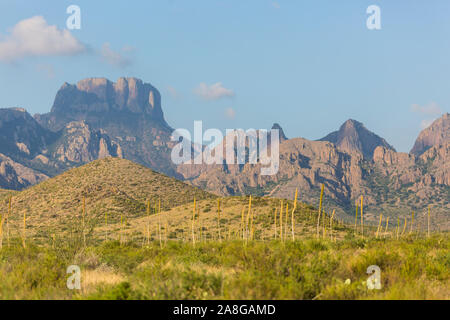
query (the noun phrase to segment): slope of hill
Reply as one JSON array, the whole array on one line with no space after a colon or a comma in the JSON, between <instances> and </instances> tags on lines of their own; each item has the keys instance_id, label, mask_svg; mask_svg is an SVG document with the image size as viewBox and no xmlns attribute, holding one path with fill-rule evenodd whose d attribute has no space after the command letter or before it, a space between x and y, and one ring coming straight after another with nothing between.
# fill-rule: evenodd
<instances>
[{"instance_id":1,"label":"slope of hill","mask_svg":"<svg viewBox=\"0 0 450 320\"><path fill-rule=\"evenodd\" d=\"M11 219L19 231L24 212L28 218L27 224L30 229L39 232L45 231L41 227L58 225L62 228L67 228L81 216L84 197L86 206L86 219L92 222L103 221L107 213L110 221L120 221L121 214L125 218L140 216L146 213L146 203L148 199L151 203L152 212L161 198L161 211L184 203L193 201L194 196L198 199L214 198L214 196L206 192L127 160L116 158L105 158L71 170L18 193L13 197L13 210ZM6 208L6 204L4 200L1 207Z\"/></svg>"},{"instance_id":2,"label":"slope of hill","mask_svg":"<svg viewBox=\"0 0 450 320\"><path fill-rule=\"evenodd\" d=\"M376 147L382 146L388 149L396 150L391 146L382 138L365 128L363 124L357 121L350 119L343 124L338 131L333 132L318 141L328 141L333 143L340 149L348 153L356 152L360 152L365 158L370 159L373 157L373 153Z\"/></svg>"},{"instance_id":3,"label":"slope of hill","mask_svg":"<svg viewBox=\"0 0 450 320\"><path fill-rule=\"evenodd\" d=\"M418 137L410 153L418 156L422 154L427 150L432 147L441 145L446 142L450 141L450 114L446 113L441 117L433 122L430 126L422 131Z\"/></svg>"}]
</instances>

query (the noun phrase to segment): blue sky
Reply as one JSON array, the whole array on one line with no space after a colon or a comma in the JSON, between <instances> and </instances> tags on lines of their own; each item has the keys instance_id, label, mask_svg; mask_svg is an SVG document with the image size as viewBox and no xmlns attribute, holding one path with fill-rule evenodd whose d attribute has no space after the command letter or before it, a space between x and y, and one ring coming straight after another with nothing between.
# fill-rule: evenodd
<instances>
[{"instance_id":1,"label":"blue sky","mask_svg":"<svg viewBox=\"0 0 450 320\"><path fill-rule=\"evenodd\" d=\"M58 88L65 82L74 83L86 77L105 77L114 81L121 76L136 76L152 84L162 92L165 117L172 127L192 129L194 120L204 120L204 127L224 128L270 128L273 122L280 123L288 137L321 138L350 118L361 121L370 129L383 137L400 151L409 151L422 127L450 108L450 2L446 0L423 1L405 0L387 1L313 0L309 1L265 0L228 1L222 0L182 1L115 1L97 0L47 1L0 0L0 43L11 40L11 30L18 22L41 15L49 26L57 26L60 31L66 29L66 8L73 3L81 8L81 30L71 30L71 35L85 49L71 54L30 54L0 61L0 107L24 107L32 114L49 112ZM373 3L381 8L381 30L367 30L366 25L366 8Z\"/></svg>"}]
</instances>

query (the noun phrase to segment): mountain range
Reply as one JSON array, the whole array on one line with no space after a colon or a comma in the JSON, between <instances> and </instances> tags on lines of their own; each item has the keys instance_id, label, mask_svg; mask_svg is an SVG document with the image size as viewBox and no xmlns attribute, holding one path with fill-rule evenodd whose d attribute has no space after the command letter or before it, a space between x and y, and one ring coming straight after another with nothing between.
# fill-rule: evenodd
<instances>
[{"instance_id":1,"label":"mountain range","mask_svg":"<svg viewBox=\"0 0 450 320\"><path fill-rule=\"evenodd\" d=\"M397 152L387 141L369 130L361 123L355 120L348 120L339 129L316 141L299 138L287 139L278 123L272 127L280 130L280 169L275 176L263 176L259 174L261 165L174 165L170 159L171 151L175 144L169 140L173 130L165 120L161 105L161 95L155 87L136 78L119 78L115 83L103 78L89 78L79 82L75 85L64 83L57 93L50 113L32 116L23 109L16 108L0 109L0 188L20 190L39 183L49 178L94 160L109 157L124 158L219 195L253 194L273 197L292 198L297 187L302 201L314 203L318 201L321 184L325 185L325 203L334 206L343 217L354 211L355 201L363 195L369 221L380 213L388 215L406 214L412 210L423 212L429 205L444 228L450 228L450 115L446 113L429 127L421 132L410 153Z\"/></svg>"}]
</instances>

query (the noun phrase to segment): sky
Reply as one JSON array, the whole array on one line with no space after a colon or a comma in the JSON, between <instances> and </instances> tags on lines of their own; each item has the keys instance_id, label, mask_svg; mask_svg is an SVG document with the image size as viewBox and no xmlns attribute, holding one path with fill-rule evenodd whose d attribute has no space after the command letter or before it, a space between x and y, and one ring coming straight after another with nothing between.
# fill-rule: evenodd
<instances>
[{"instance_id":1,"label":"sky","mask_svg":"<svg viewBox=\"0 0 450 320\"><path fill-rule=\"evenodd\" d=\"M408 152L420 131L445 112L450 112L450 0L421 1L413 0L340 0L276 0L208 0L108 1L0 0L0 107L23 107L32 114L49 112L57 91L64 82L75 83L87 77L105 77L113 81L123 76L140 78L158 88L162 95L162 106L167 122L174 128L185 128L192 131L194 120L203 120L203 128L235 129L269 129L275 121L280 124L289 138L302 137L313 140L322 138L350 118L364 123L366 127L384 138L399 151ZM368 30L366 23L370 15L366 11L371 4L380 7L381 30ZM66 11L71 4L80 7L81 29L68 30L66 22L70 15Z\"/></svg>"}]
</instances>

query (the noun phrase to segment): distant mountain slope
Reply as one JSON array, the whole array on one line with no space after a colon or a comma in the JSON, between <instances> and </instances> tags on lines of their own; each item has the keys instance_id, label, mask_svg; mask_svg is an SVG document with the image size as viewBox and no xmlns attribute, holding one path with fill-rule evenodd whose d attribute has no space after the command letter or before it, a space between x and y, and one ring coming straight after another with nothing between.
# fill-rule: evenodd
<instances>
[{"instance_id":1,"label":"distant mountain slope","mask_svg":"<svg viewBox=\"0 0 450 320\"><path fill-rule=\"evenodd\" d=\"M186 203L191 203L195 197L199 199L210 199L215 197L206 192L127 160L116 158L105 158L71 170L15 194L13 201L13 214L15 223L19 223L25 211L29 217L29 226L50 225L63 222L69 224L81 216L83 196L86 198L86 210L89 220L93 222L104 221L105 214L109 215L110 221L120 221L120 216L126 217L138 217L146 214L146 201L150 199L153 213L155 204L159 206L158 200L162 199L161 206L164 210ZM5 208L6 202L1 206Z\"/></svg>"},{"instance_id":2,"label":"distant mountain slope","mask_svg":"<svg viewBox=\"0 0 450 320\"><path fill-rule=\"evenodd\" d=\"M48 178L46 175L34 170L14 161L10 158L0 153L0 188L16 189L16 190L25 188L29 186L34 185Z\"/></svg>"},{"instance_id":3,"label":"distant mountain slope","mask_svg":"<svg viewBox=\"0 0 450 320\"><path fill-rule=\"evenodd\" d=\"M350 119L343 124L338 131L333 132L318 141L327 141L331 142L344 151L351 153L354 151L360 152L365 158L370 159L373 157L373 153L376 147L381 146L392 150L396 150L391 146L382 138L365 128L363 124L355 120Z\"/></svg>"},{"instance_id":4,"label":"distant mountain slope","mask_svg":"<svg viewBox=\"0 0 450 320\"><path fill-rule=\"evenodd\" d=\"M438 146L450 141L450 114L446 113L441 117L433 122L430 126L422 131L419 135L410 153L416 155L420 155L430 148L434 146Z\"/></svg>"},{"instance_id":5,"label":"distant mountain slope","mask_svg":"<svg viewBox=\"0 0 450 320\"><path fill-rule=\"evenodd\" d=\"M260 176L261 165L218 165L206 167L200 164L200 170L196 170L196 165L186 165L180 171L187 175L192 184L223 195L232 195L249 194L292 199L295 189L299 189L301 200L310 203L318 203L321 183L325 185L325 203L336 209L340 216L351 220L355 209L355 201L359 201L360 196L364 196L366 220L374 222L381 212L386 216L410 215L412 211L422 214L431 206L434 218L444 228L450 229L450 178L449 145L431 148L419 158L405 153L399 153L389 148L379 146L375 149L373 159L364 158L359 151L345 152L330 142L322 141L310 141L299 137L281 142L280 149L280 170L275 176Z\"/></svg>"},{"instance_id":6,"label":"distant mountain slope","mask_svg":"<svg viewBox=\"0 0 450 320\"><path fill-rule=\"evenodd\" d=\"M17 108L0 109L0 153L1 153L16 160L31 160L44 150L57 139L57 134L50 131L42 127L25 109Z\"/></svg>"}]
</instances>

